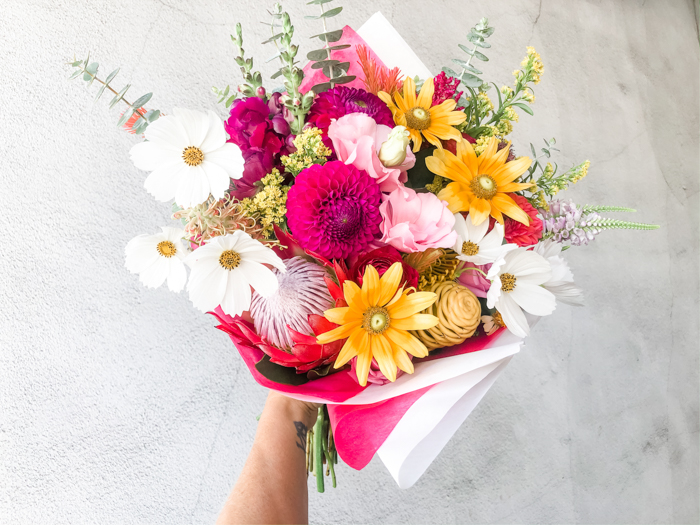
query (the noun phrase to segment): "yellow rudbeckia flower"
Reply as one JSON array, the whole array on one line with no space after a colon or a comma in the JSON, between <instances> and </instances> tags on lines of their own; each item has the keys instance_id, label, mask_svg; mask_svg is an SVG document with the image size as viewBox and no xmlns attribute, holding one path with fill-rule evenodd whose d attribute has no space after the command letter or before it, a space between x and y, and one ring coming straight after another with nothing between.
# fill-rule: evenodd
<instances>
[{"instance_id":1,"label":"yellow rudbeckia flower","mask_svg":"<svg viewBox=\"0 0 700 525\"><path fill-rule=\"evenodd\" d=\"M513 181L523 174L531 165L531 158L522 157L510 162L506 162L510 149L510 143L498 152L499 139L492 137L483 153L477 157L471 144L463 139L457 143L456 155L444 150L435 150L433 156L426 158L426 165L431 172L453 181L438 193L438 197L448 202L448 209L454 213L468 212L474 225L482 224L491 214L500 224L504 223L503 214L526 225L529 225L529 217L508 194L530 188L533 183L517 183Z\"/></svg>"},{"instance_id":2,"label":"yellow rudbeckia flower","mask_svg":"<svg viewBox=\"0 0 700 525\"><path fill-rule=\"evenodd\" d=\"M399 286L403 277L402 263L396 261L380 278L376 269L368 265L363 276L362 287L347 279L343 285L343 293L348 306L330 309L323 313L326 319L341 326L316 337L318 344L324 344L347 338L333 367L338 369L357 356L356 372L360 385L366 386L372 358L376 360L383 375L392 382L396 380L397 367L407 373L413 373L414 367L406 352L420 358L429 355L426 346L408 331L432 328L438 324L438 318L432 315L419 313L435 302L437 295L431 292L411 292Z\"/></svg>"},{"instance_id":3,"label":"yellow rudbeckia flower","mask_svg":"<svg viewBox=\"0 0 700 525\"><path fill-rule=\"evenodd\" d=\"M414 145L413 151L418 152L422 144L423 137L438 148L442 149L441 139L446 140L453 139L458 141L462 138L461 134L454 126L460 124L466 120L466 113L459 111L454 111L456 104L455 100L449 99L433 107L434 83L432 78L428 78L422 86L417 97L415 82L409 76L403 82L403 96L397 91L393 96L381 90L378 95L387 105L392 112L396 124L406 127L409 132Z\"/></svg>"}]
</instances>

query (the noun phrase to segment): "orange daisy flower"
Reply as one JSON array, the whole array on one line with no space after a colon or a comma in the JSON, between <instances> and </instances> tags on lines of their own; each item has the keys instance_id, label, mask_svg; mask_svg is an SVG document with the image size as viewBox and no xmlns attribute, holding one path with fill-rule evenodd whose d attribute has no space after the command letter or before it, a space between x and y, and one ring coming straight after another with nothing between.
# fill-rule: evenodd
<instances>
[{"instance_id":1,"label":"orange daisy flower","mask_svg":"<svg viewBox=\"0 0 700 525\"><path fill-rule=\"evenodd\" d=\"M454 213L461 212L468 212L474 225L482 224L491 214L500 224L504 222L503 214L526 225L529 225L529 217L508 194L530 188L532 183L519 183L513 182L529 168L532 162L530 158L522 157L510 162L506 162L510 149L510 143L498 152L498 139L492 137L485 151L478 158L471 144L462 138L457 144L456 155L444 150L436 150L431 157L426 158L426 165L431 172L453 181L446 186L438 195L440 199L447 201L449 209Z\"/></svg>"}]
</instances>

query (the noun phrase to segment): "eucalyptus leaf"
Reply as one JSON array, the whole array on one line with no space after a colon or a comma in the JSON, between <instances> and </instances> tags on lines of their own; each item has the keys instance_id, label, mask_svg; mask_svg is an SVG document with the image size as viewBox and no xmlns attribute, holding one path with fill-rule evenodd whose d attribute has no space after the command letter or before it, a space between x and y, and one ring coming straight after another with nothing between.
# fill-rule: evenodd
<instances>
[{"instance_id":1,"label":"eucalyptus leaf","mask_svg":"<svg viewBox=\"0 0 700 525\"><path fill-rule=\"evenodd\" d=\"M327 67L331 67L339 65L341 63L337 60L323 60L315 62L311 65L312 70L313 69L321 69Z\"/></svg>"},{"instance_id":2,"label":"eucalyptus leaf","mask_svg":"<svg viewBox=\"0 0 700 525\"><path fill-rule=\"evenodd\" d=\"M271 79L276 79L282 75L283 73L283 71L282 70L278 70L278 71L271 75Z\"/></svg>"},{"instance_id":3,"label":"eucalyptus leaf","mask_svg":"<svg viewBox=\"0 0 700 525\"><path fill-rule=\"evenodd\" d=\"M342 29L314 35L310 38L319 38L323 42L330 43L339 41L342 38L343 30Z\"/></svg>"},{"instance_id":4,"label":"eucalyptus leaf","mask_svg":"<svg viewBox=\"0 0 700 525\"><path fill-rule=\"evenodd\" d=\"M135 123L133 127L132 126L132 131L136 134L141 134L145 131L149 124L147 120L146 120L142 117L140 117Z\"/></svg>"},{"instance_id":5,"label":"eucalyptus leaf","mask_svg":"<svg viewBox=\"0 0 700 525\"><path fill-rule=\"evenodd\" d=\"M117 95L113 98L109 105L110 109L114 107L123 97L131 86L131 84L127 84Z\"/></svg>"},{"instance_id":6,"label":"eucalyptus leaf","mask_svg":"<svg viewBox=\"0 0 700 525\"><path fill-rule=\"evenodd\" d=\"M328 3L334 1L332 0L313 0L309 2L308 1L306 5L320 5Z\"/></svg>"},{"instance_id":7,"label":"eucalyptus leaf","mask_svg":"<svg viewBox=\"0 0 700 525\"><path fill-rule=\"evenodd\" d=\"M138 98L132 105L133 108L138 109L142 107L149 102L152 97L153 93L148 93Z\"/></svg>"},{"instance_id":8,"label":"eucalyptus leaf","mask_svg":"<svg viewBox=\"0 0 700 525\"><path fill-rule=\"evenodd\" d=\"M278 39L284 35L284 33L277 33L268 39L262 42L262 44L266 44L274 41Z\"/></svg>"},{"instance_id":9,"label":"eucalyptus leaf","mask_svg":"<svg viewBox=\"0 0 700 525\"><path fill-rule=\"evenodd\" d=\"M133 108L128 108L122 115L118 121L117 123L117 127L122 127L129 119L133 114L136 110Z\"/></svg>"},{"instance_id":10,"label":"eucalyptus leaf","mask_svg":"<svg viewBox=\"0 0 700 525\"><path fill-rule=\"evenodd\" d=\"M264 62L267 63L268 63L278 58L280 58L281 54L279 53L278 53L273 56L269 58Z\"/></svg>"},{"instance_id":11,"label":"eucalyptus leaf","mask_svg":"<svg viewBox=\"0 0 700 525\"><path fill-rule=\"evenodd\" d=\"M329 81L324 83L314 85L312 89L314 93L319 94L329 90L332 87Z\"/></svg>"},{"instance_id":12,"label":"eucalyptus leaf","mask_svg":"<svg viewBox=\"0 0 700 525\"><path fill-rule=\"evenodd\" d=\"M148 110L144 116L149 123L151 123L158 119L160 116L160 110Z\"/></svg>"},{"instance_id":13,"label":"eucalyptus leaf","mask_svg":"<svg viewBox=\"0 0 700 525\"><path fill-rule=\"evenodd\" d=\"M476 88L480 87L482 85L482 81L477 77L468 73L465 73L458 77L462 83L469 87Z\"/></svg>"},{"instance_id":14,"label":"eucalyptus leaf","mask_svg":"<svg viewBox=\"0 0 700 525\"><path fill-rule=\"evenodd\" d=\"M443 67L442 70L448 76L452 77L456 77L458 76L456 72L453 70L447 67Z\"/></svg>"},{"instance_id":15,"label":"eucalyptus leaf","mask_svg":"<svg viewBox=\"0 0 700 525\"><path fill-rule=\"evenodd\" d=\"M78 70L76 71L70 75L69 80L75 79L77 77L83 73L83 71L82 70Z\"/></svg>"},{"instance_id":16,"label":"eucalyptus leaf","mask_svg":"<svg viewBox=\"0 0 700 525\"><path fill-rule=\"evenodd\" d=\"M328 18L333 17L339 14L343 9L343 7L336 7L336 8L326 11L321 14L319 18Z\"/></svg>"},{"instance_id":17,"label":"eucalyptus leaf","mask_svg":"<svg viewBox=\"0 0 700 525\"><path fill-rule=\"evenodd\" d=\"M351 47L350 45L339 45L337 46L331 46L327 48L320 49L312 51L307 54L307 59L313 61L322 60L328 56L328 51L334 51L344 49Z\"/></svg>"},{"instance_id":18,"label":"eucalyptus leaf","mask_svg":"<svg viewBox=\"0 0 700 525\"><path fill-rule=\"evenodd\" d=\"M479 47L484 48L490 48L491 46L489 43L481 41L475 41L474 44Z\"/></svg>"},{"instance_id":19,"label":"eucalyptus leaf","mask_svg":"<svg viewBox=\"0 0 700 525\"><path fill-rule=\"evenodd\" d=\"M95 103L101 97L105 90L107 86L107 84L102 84L98 90L94 99Z\"/></svg>"},{"instance_id":20,"label":"eucalyptus leaf","mask_svg":"<svg viewBox=\"0 0 700 525\"><path fill-rule=\"evenodd\" d=\"M476 50L474 50L473 55L475 57L482 61L489 61L488 57L485 56L485 55L480 52Z\"/></svg>"},{"instance_id":21,"label":"eucalyptus leaf","mask_svg":"<svg viewBox=\"0 0 700 525\"><path fill-rule=\"evenodd\" d=\"M343 76L332 79L332 83L335 84L342 84L346 83L351 82L356 79L356 76L352 75L353 76Z\"/></svg>"},{"instance_id":22,"label":"eucalyptus leaf","mask_svg":"<svg viewBox=\"0 0 700 525\"><path fill-rule=\"evenodd\" d=\"M92 62L86 67L85 72L83 76L83 80L85 81L89 81L93 80L96 73L98 69L99 65L97 62Z\"/></svg>"},{"instance_id":23,"label":"eucalyptus leaf","mask_svg":"<svg viewBox=\"0 0 700 525\"><path fill-rule=\"evenodd\" d=\"M119 73L120 69L121 68L117 68L108 75L104 83L108 85L116 76Z\"/></svg>"}]
</instances>

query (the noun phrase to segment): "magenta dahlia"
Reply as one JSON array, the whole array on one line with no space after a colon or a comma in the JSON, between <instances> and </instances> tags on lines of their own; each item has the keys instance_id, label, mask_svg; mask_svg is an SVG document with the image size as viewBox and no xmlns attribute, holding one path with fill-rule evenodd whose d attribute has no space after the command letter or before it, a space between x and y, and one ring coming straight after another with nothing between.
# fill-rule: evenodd
<instances>
[{"instance_id":1,"label":"magenta dahlia","mask_svg":"<svg viewBox=\"0 0 700 525\"><path fill-rule=\"evenodd\" d=\"M363 113L369 115L379 124L394 127L393 116L386 104L377 96L361 89L349 88L342 86L338 86L332 89L322 93L315 100L307 116L307 122L320 129L323 133L323 140L325 145L332 149L332 143L326 134L332 119L336 119L351 113Z\"/></svg>"},{"instance_id":2,"label":"magenta dahlia","mask_svg":"<svg viewBox=\"0 0 700 525\"><path fill-rule=\"evenodd\" d=\"M301 246L329 259L343 259L366 248L379 232L381 192L376 181L365 172L339 161L332 161L322 165L314 165L302 171L296 178L295 183L288 192L287 203L287 217L290 230Z\"/></svg>"}]
</instances>

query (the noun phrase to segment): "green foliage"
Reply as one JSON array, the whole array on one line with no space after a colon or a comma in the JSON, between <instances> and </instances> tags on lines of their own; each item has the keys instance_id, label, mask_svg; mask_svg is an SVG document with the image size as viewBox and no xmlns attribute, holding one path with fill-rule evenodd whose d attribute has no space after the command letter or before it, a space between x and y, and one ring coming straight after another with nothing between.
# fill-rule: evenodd
<instances>
[{"instance_id":1,"label":"green foliage","mask_svg":"<svg viewBox=\"0 0 700 525\"><path fill-rule=\"evenodd\" d=\"M598 205L583 205L583 213L596 212L636 212L636 210L631 208L625 207L614 206Z\"/></svg>"},{"instance_id":2,"label":"green foliage","mask_svg":"<svg viewBox=\"0 0 700 525\"><path fill-rule=\"evenodd\" d=\"M469 56L468 60L456 59L451 60L463 69L458 73L452 69L445 67L442 69L447 75L458 78L463 85L471 90L480 88L487 89L487 84L478 76L483 73L471 64L474 58L483 61L488 61L488 58L478 49L486 49L492 46L485 40L495 32L495 27L489 26L487 18L482 18L470 31L467 38L472 46L471 48L459 43L459 48Z\"/></svg>"},{"instance_id":3,"label":"green foliage","mask_svg":"<svg viewBox=\"0 0 700 525\"><path fill-rule=\"evenodd\" d=\"M652 230L660 229L660 225L655 225L625 221L600 217L588 221L588 228L600 231L616 229Z\"/></svg>"},{"instance_id":4,"label":"green foliage","mask_svg":"<svg viewBox=\"0 0 700 525\"><path fill-rule=\"evenodd\" d=\"M323 48L308 52L307 57L312 63L312 69L321 69L328 81L313 86L312 91L317 94L333 88L334 86L352 82L357 77L347 74L350 67L350 62L341 62L332 58L333 51L344 49L351 45L330 45L342 39L343 30L328 31L326 20L336 16L342 11L343 7L337 7L326 11L326 5L334 0L310 0L306 5L319 5L321 9L321 14L317 16L313 15L306 16L305 19L321 20L323 25L323 33L312 36L311 38L317 38L324 43Z\"/></svg>"},{"instance_id":5,"label":"green foliage","mask_svg":"<svg viewBox=\"0 0 700 525\"><path fill-rule=\"evenodd\" d=\"M254 63L252 58L246 58L243 46L243 36L241 24L237 23L235 29L235 35L229 35L236 48L236 55L234 59L240 69L244 82L238 86L238 92L245 97L259 96L259 90L262 86L262 74L258 71L253 71ZM228 86L224 89L211 88L212 90L219 98L218 103L224 102L227 108L230 107L237 94L231 94L229 97L230 87Z\"/></svg>"},{"instance_id":6,"label":"green foliage","mask_svg":"<svg viewBox=\"0 0 700 525\"><path fill-rule=\"evenodd\" d=\"M283 10L280 4L276 3L270 14L273 19L270 25L271 31L271 37L263 43L274 42L278 52L272 59L278 58L283 66L271 77L274 79L282 76L285 80L284 84L287 94L282 96L280 100L296 119L290 125L293 134L300 134L303 128L305 116L308 112L313 102L313 92L310 91L302 96L299 89L304 78L303 70L299 67L296 58L299 47L292 43L294 29L289 14Z\"/></svg>"},{"instance_id":7,"label":"green foliage","mask_svg":"<svg viewBox=\"0 0 700 525\"><path fill-rule=\"evenodd\" d=\"M108 105L110 109L116 106L120 101L128 106L117 122L118 127L123 126L136 112L140 116L131 128L137 134L142 134L150 124L159 118L160 110L145 110L144 106L152 99L152 93L148 93L138 98L131 104L124 98L131 85L127 84L121 90L117 91L110 85L121 69L117 68L110 73L104 81L97 77L99 66L98 62L90 62L89 53L85 60L75 60L68 63L74 70L68 79L74 79L82 75L82 79L90 86L96 81L101 85L94 98L95 102L101 98L105 91L110 91L114 96Z\"/></svg>"}]
</instances>

